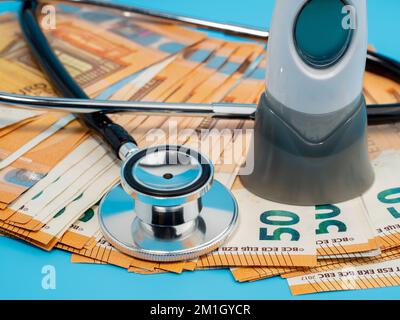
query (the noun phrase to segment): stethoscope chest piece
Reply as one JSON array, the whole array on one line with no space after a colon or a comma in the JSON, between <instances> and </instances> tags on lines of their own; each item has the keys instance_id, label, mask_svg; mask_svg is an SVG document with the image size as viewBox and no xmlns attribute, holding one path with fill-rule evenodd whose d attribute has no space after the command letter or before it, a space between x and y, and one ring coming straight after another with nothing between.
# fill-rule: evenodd
<instances>
[{"instance_id":1,"label":"stethoscope chest piece","mask_svg":"<svg viewBox=\"0 0 400 320\"><path fill-rule=\"evenodd\" d=\"M99 221L104 237L119 250L129 255L142 259L156 261L176 261L194 258L207 253L219 247L231 234L237 222L238 210L236 201L230 191L218 181L213 181L214 170L210 161L196 151L180 146L165 145L143 149L133 153L124 163L121 170L121 183L109 191L100 204Z\"/></svg>"}]
</instances>

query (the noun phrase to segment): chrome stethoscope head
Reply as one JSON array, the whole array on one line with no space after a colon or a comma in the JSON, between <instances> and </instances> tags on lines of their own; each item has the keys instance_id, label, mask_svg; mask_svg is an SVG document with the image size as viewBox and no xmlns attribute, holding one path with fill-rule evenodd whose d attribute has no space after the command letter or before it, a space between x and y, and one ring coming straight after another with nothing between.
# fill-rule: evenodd
<instances>
[{"instance_id":1,"label":"chrome stethoscope head","mask_svg":"<svg viewBox=\"0 0 400 320\"><path fill-rule=\"evenodd\" d=\"M237 221L238 212L237 203L229 190L217 181L213 181L214 171L212 163L205 157L199 153L183 146L167 145L152 147L140 150L131 145L131 151L127 153L121 169L121 183L108 192L100 203L99 218L101 229L105 238L119 250L129 255L142 259L164 262L192 259L205 254L217 248L227 239L234 229Z\"/></svg>"}]
</instances>

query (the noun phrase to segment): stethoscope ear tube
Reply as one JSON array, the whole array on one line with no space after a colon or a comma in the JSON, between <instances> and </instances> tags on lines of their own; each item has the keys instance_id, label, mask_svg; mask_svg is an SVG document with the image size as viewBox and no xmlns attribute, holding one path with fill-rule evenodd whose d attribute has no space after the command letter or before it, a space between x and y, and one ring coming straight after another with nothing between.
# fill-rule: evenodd
<instances>
[{"instance_id":1,"label":"stethoscope ear tube","mask_svg":"<svg viewBox=\"0 0 400 320\"><path fill-rule=\"evenodd\" d=\"M390 122L397 122L400 117L400 106L391 104L379 104L377 105L368 105L367 111L368 115L368 124L372 125L375 124L380 124Z\"/></svg>"},{"instance_id":2,"label":"stethoscope ear tube","mask_svg":"<svg viewBox=\"0 0 400 320\"><path fill-rule=\"evenodd\" d=\"M67 98L91 99L86 94L70 75L51 48L36 19L36 11L38 4L36 0L24 1L20 16L20 23L25 39L28 43L31 50L37 61L56 89L60 94ZM103 138L109 145L117 156L122 145L129 143L137 144L133 137L122 127L111 120L108 116L101 112L93 112L95 113L75 114L76 118L85 124L88 127Z\"/></svg>"}]
</instances>

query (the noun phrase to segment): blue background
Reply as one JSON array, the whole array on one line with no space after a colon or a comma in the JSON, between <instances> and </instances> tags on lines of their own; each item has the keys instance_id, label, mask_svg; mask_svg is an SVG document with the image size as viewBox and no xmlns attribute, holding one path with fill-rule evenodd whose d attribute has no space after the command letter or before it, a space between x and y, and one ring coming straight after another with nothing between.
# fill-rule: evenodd
<instances>
[{"instance_id":1,"label":"blue background","mask_svg":"<svg viewBox=\"0 0 400 320\"><path fill-rule=\"evenodd\" d=\"M396 299L400 298L400 287L393 287L358 291L325 293L296 297L292 297L285 280L275 278L240 284L234 281L229 271L223 270L187 272L181 275L170 274L143 276L129 273L122 269L107 265L89 265L73 264L69 262L70 254L57 250L49 253L15 240L0 237L0 299ZM268 29L274 2L273 0L249 0L243 1L221 0L132 0L128 1L118 1L166 11L218 21L251 25ZM400 60L400 18L400 2L396 0L368 0L369 24L369 42L375 46L378 51ZM56 269L57 286L55 290L44 290L41 285L42 277L41 269L46 265L53 265ZM0 11L16 9L16 5L8 2L0 4Z\"/></svg>"}]
</instances>

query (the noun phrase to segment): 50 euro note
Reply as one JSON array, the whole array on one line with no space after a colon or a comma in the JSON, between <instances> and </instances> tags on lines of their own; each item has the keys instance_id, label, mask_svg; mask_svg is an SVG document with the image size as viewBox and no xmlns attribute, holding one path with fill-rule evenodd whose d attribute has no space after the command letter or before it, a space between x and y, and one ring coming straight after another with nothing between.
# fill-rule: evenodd
<instances>
[{"instance_id":1,"label":"50 euro note","mask_svg":"<svg viewBox=\"0 0 400 320\"><path fill-rule=\"evenodd\" d=\"M37 118L28 118L24 120L22 120L13 124L11 124L3 128L0 128L0 138L6 135L23 126L26 124L31 122Z\"/></svg>"},{"instance_id":2,"label":"50 euro note","mask_svg":"<svg viewBox=\"0 0 400 320\"><path fill-rule=\"evenodd\" d=\"M238 210L241 214L236 232L228 242L216 251L199 259L196 268L208 268L228 266L253 266L262 265L281 266L312 265L316 264L315 237L310 229L314 222L314 218L307 212L303 212L301 221L298 214L281 209L277 209L278 205L263 200L249 193L237 182L233 192L240 206ZM263 221L273 226L269 229L272 236L263 233L266 229L261 218L264 212L270 212L278 216L283 212L288 215L281 224L293 224L296 228L278 228L279 222L275 225L274 216L271 221L267 218ZM229 166L231 173L221 175L220 169L228 167L222 163L217 170L217 175L230 187L234 180L239 166ZM243 160L249 148L234 147L234 149ZM233 139L234 143L242 143L243 138L250 135L243 131L238 138ZM289 232L281 237L280 232L285 230ZM232 92L240 96L240 89ZM254 211L254 200L258 209ZM251 213L244 211L251 208ZM248 100L255 99L249 95ZM247 128L245 123L242 128ZM301 237L298 229L302 232ZM245 77L242 81L246 81Z\"/></svg>"},{"instance_id":3,"label":"50 euro note","mask_svg":"<svg viewBox=\"0 0 400 320\"><path fill-rule=\"evenodd\" d=\"M77 196L63 208L59 210L52 220L48 222L42 230L45 234L48 240L58 243L68 229L78 218L82 219L86 217L81 214L90 214L90 210L92 206L96 204L99 200L119 179L119 167L114 161L98 176L93 179L93 184L85 188L79 190L80 194ZM34 240L41 241L43 244L43 238L35 237Z\"/></svg>"},{"instance_id":4,"label":"50 euro note","mask_svg":"<svg viewBox=\"0 0 400 320\"><path fill-rule=\"evenodd\" d=\"M260 60L252 62L255 63L254 68L250 69L253 66L249 65L249 74L246 74L243 79L239 79L224 93L222 99L221 96L216 96L215 99L219 99L221 102L238 103L257 103L262 93L265 89L266 60L265 55L261 54L255 58Z\"/></svg>"},{"instance_id":5,"label":"50 euro note","mask_svg":"<svg viewBox=\"0 0 400 320\"><path fill-rule=\"evenodd\" d=\"M49 113L42 116L23 123L22 125L17 125L13 126L12 130L8 130L8 128L4 128L1 132L0 139L0 156L1 160L5 159L27 144L35 138L39 136L54 125L63 118L64 118L65 114L59 113Z\"/></svg>"},{"instance_id":6,"label":"50 euro note","mask_svg":"<svg viewBox=\"0 0 400 320\"><path fill-rule=\"evenodd\" d=\"M383 248L387 249L400 246L400 158L400 150L384 151L378 158L373 161L373 165L375 173L375 181L372 187L364 194L362 198L369 212L373 224L376 229Z\"/></svg>"},{"instance_id":7,"label":"50 euro note","mask_svg":"<svg viewBox=\"0 0 400 320\"><path fill-rule=\"evenodd\" d=\"M88 264L106 264L106 262L87 257L74 253L71 256L71 263ZM136 267L131 266L127 269L128 271L129 272L144 275L165 273L168 271L160 270L152 270L152 271Z\"/></svg>"},{"instance_id":8,"label":"50 euro note","mask_svg":"<svg viewBox=\"0 0 400 320\"><path fill-rule=\"evenodd\" d=\"M10 203L28 189L42 177L86 137L87 130L81 127L77 121L68 122L65 127L58 131L41 141L37 141L33 144L36 138L43 134L66 115L62 113L47 113L22 125L2 136L0 140L3 145L1 150L3 160L18 150L24 150L24 152L8 166L0 171L1 180L0 187L0 199L1 203L6 205ZM0 85L0 89L7 92L40 95L53 95L51 87L41 74L31 67L28 71L21 63L9 61L0 57L0 73L4 79ZM3 211L0 216L4 218ZM3 204L1 208L6 209Z\"/></svg>"},{"instance_id":9,"label":"50 euro note","mask_svg":"<svg viewBox=\"0 0 400 320\"><path fill-rule=\"evenodd\" d=\"M111 85L176 53L203 40L206 36L202 33L177 27L161 28L148 24L132 24L128 26L117 26L111 30L104 29L86 20L69 15L65 18L62 14L57 17L57 28L48 32L49 38L59 40L75 49L79 49L102 60L101 64L97 63L91 67L92 72L82 75L76 80L86 81L80 85L91 95L102 91ZM70 51L66 50L64 52L60 51L59 57L72 71L79 72L86 71L90 65L81 64L81 68L77 68L78 64L72 60L73 56ZM90 74L93 78L92 83L88 83ZM59 50L63 50L62 45ZM87 62L84 58L82 62Z\"/></svg>"},{"instance_id":10,"label":"50 euro note","mask_svg":"<svg viewBox=\"0 0 400 320\"><path fill-rule=\"evenodd\" d=\"M71 260L75 263L98 263L115 265L126 269L131 272L140 273L137 271L142 270L143 274L149 274L163 272L181 273L185 270L193 270L195 263L190 261L186 262L158 263L150 261L141 260L127 255L114 248L100 233L96 238L96 244L89 248L78 249L64 244L60 242L55 246L58 248L73 253Z\"/></svg>"},{"instance_id":11,"label":"50 euro note","mask_svg":"<svg viewBox=\"0 0 400 320\"><path fill-rule=\"evenodd\" d=\"M317 249L318 254L337 255L337 257L344 258L348 254L362 252L366 252L379 248L375 238L375 234L369 222L368 214L361 199L356 200L336 205L330 205L311 207L297 207L293 206L288 210L283 210L283 215L290 215L282 222L271 221L272 226L281 224L284 226L291 223L297 222L298 216L298 212L304 212L304 217L308 218L312 223L308 225L308 229L302 229L309 233L314 233L314 249ZM248 240L249 235L256 235L256 230L249 231L249 227L241 227L240 225L239 230L248 230L240 237L234 235L232 239L227 243L237 243L237 246L232 246L219 254L226 261L213 261L213 259L223 259L214 253L206 258L200 259L198 266L202 268L219 265L238 266L260 266L285 267L296 266L296 263L278 260L282 253L275 249L278 253L276 261L264 261L252 259L251 247L244 247ZM254 280L260 277L276 275L290 270L283 268L267 268L263 271L260 267L255 271L244 268L243 270L235 269L234 273L238 276L242 270L245 280ZM240 192L234 191L239 203L245 206L247 202L249 209L250 207L254 213L254 203L260 204L263 200L258 198L242 188L241 187ZM233 261L234 258L239 258L241 254L245 256L241 250L250 250L249 254L250 259L243 258L244 261ZM278 212L278 217L282 210L274 209L280 205L266 202L264 211L267 211L268 207L272 204L273 212ZM261 252L259 247L255 247L254 252ZM248 214L245 221L249 223L250 219ZM229 255L233 256L232 260L228 262ZM260 225L255 219L252 223ZM314 258L312 263L316 264L315 253ZM223 246L219 251L225 250ZM273 254L269 259L272 260ZM263 211L261 208L257 211ZM236 241L235 236L239 238ZM257 257L258 253L253 255ZM245 195L248 197L247 201Z\"/></svg>"},{"instance_id":12,"label":"50 euro note","mask_svg":"<svg viewBox=\"0 0 400 320\"><path fill-rule=\"evenodd\" d=\"M212 53L222 45L222 41L214 39L208 39L185 50L181 53L154 76L145 83L129 83L117 91L111 97L111 99L122 100L133 100L156 101L164 101L159 97L169 90L179 81L201 65L205 61L209 58Z\"/></svg>"},{"instance_id":13,"label":"50 euro note","mask_svg":"<svg viewBox=\"0 0 400 320\"><path fill-rule=\"evenodd\" d=\"M71 256L71 263L90 264L107 264L106 262L99 260L98 260L84 256L74 253ZM129 272L144 275L165 273L168 272L160 269L150 270L148 270L141 268L131 266L127 269L128 271Z\"/></svg>"},{"instance_id":14,"label":"50 euro note","mask_svg":"<svg viewBox=\"0 0 400 320\"><path fill-rule=\"evenodd\" d=\"M372 158L376 158L386 149L400 149L400 127L396 124L372 126L368 128L368 133L369 152ZM364 83L364 93L369 103L392 102L399 101L399 86L394 82L386 79L381 83L382 78L366 72L366 77ZM296 271L296 268L281 268L268 267L264 268L231 268L233 274L238 281L252 281L264 278ZM359 259L363 260L363 257L374 256L379 255L379 250L373 250L368 251L334 255L330 255L331 250L326 251L326 239L321 238L319 242L320 247L318 252L325 253L326 259L317 263L320 265L331 265L342 258L353 259L349 261L354 261ZM396 224L394 219L388 217L381 228L372 231L375 237L377 232L384 236L385 247L392 247L398 245L398 234L392 235ZM353 223L359 220L356 219L357 214L345 217L345 221L349 218L354 222L350 224L346 222L346 228L350 225L349 234L353 235L354 225L357 231L363 231ZM364 212L363 217L360 221L368 220L371 227L375 229L375 225L372 221L372 216L374 216L374 212ZM384 214L389 213L386 209L381 210ZM358 215L363 211L357 210ZM367 233L371 235L371 233L367 228ZM352 236L347 238L352 240ZM364 199L361 200L364 205ZM335 229L331 230L335 233ZM341 244L337 247L341 248ZM343 216L343 213L338 217ZM379 82L380 85L376 86Z\"/></svg>"},{"instance_id":15,"label":"50 euro note","mask_svg":"<svg viewBox=\"0 0 400 320\"><path fill-rule=\"evenodd\" d=\"M11 232L24 235L25 239L33 241L37 245L47 248L54 245L82 213L99 200L103 194L107 191L119 180L119 170L114 157L106 154L107 150L93 138L89 138L80 145L35 186L24 194L8 208L14 211L12 216L1 227ZM120 119L120 123L127 124L127 128L131 127L131 122L135 122L135 127L141 123L143 117L131 117Z\"/></svg>"},{"instance_id":16,"label":"50 euro note","mask_svg":"<svg viewBox=\"0 0 400 320\"><path fill-rule=\"evenodd\" d=\"M200 93L202 97L198 96L199 100L204 100L213 90L218 88L224 81L242 66L245 64L247 57L251 55L251 50L255 48L260 50L260 46L250 45L240 45L236 43L228 43L215 39L209 39L187 50L179 57L169 64L148 82L139 86L138 83L128 84L113 95L112 99L144 100L151 101L180 102L194 102L193 97L195 91ZM221 76L216 76L219 71ZM208 87L204 84L209 82Z\"/></svg>"},{"instance_id":17,"label":"50 euro note","mask_svg":"<svg viewBox=\"0 0 400 320\"><path fill-rule=\"evenodd\" d=\"M299 211L299 207L275 203L259 198L248 191L237 181L232 191L239 205L239 219L237 228L232 237L222 246L214 252L199 259L197 266L202 267L231 266L312 266L317 264L314 226L315 220L312 207L304 207Z\"/></svg>"},{"instance_id":18,"label":"50 euro note","mask_svg":"<svg viewBox=\"0 0 400 320\"><path fill-rule=\"evenodd\" d=\"M51 218L46 220L46 223L38 229L30 230L21 227L14 224L2 223L0 228L14 235L22 236L25 240L45 249L51 250L59 239L67 230L71 224L77 220L84 212L98 201L104 193L108 191L110 187L118 181L119 177L119 171L118 166L114 163L114 159L106 155L88 170L78 179L72 182L64 192L55 198L43 208L41 212L46 212L46 216L51 215ZM45 188L44 194L48 191Z\"/></svg>"},{"instance_id":19,"label":"50 euro note","mask_svg":"<svg viewBox=\"0 0 400 320\"><path fill-rule=\"evenodd\" d=\"M105 245L104 239L101 238L101 233L97 233L98 237L97 244L93 247L87 248L89 247L84 248L62 238L58 246L66 250L76 253L74 257L74 262L79 262L82 256L82 261L88 263L87 258L118 265L121 264L120 259L127 261L128 257L122 258L126 256L121 253L113 253L110 259L108 253L116 250L111 246ZM197 264L193 261L191 261L172 263L157 263L135 259L131 259L131 268L137 268L144 269L150 272L153 272L157 270L162 270L172 272L179 273L185 270L193 270ZM157 119L158 118L162 119L163 117L152 117L148 121L144 121L142 125L132 130L135 137L139 136L139 132L150 132L143 129L145 128L150 129L152 124L154 124ZM99 221L95 218L90 220L93 227L91 234L91 236L95 235L95 226ZM140 145L146 145L150 143L150 141L146 141L145 137L142 137ZM178 134L179 138L183 140L178 143L188 141L181 136L183 135ZM177 120L181 130L184 122L180 122L178 117ZM70 228L69 232L76 234L79 234ZM167 122L164 122L161 127L165 126ZM85 240L90 241L87 236ZM97 227L98 231L100 228L98 225ZM156 143L154 140L151 144ZM78 224L82 225L80 221ZM83 241L82 244L87 241Z\"/></svg>"},{"instance_id":20,"label":"50 euro note","mask_svg":"<svg viewBox=\"0 0 400 320\"><path fill-rule=\"evenodd\" d=\"M230 268L230 271L235 280L239 282L251 282L266 279L284 274L293 271L297 271L299 267L238 267L236 268Z\"/></svg>"},{"instance_id":21,"label":"50 euro note","mask_svg":"<svg viewBox=\"0 0 400 320\"><path fill-rule=\"evenodd\" d=\"M76 119L74 115L70 114L67 114L52 124L33 138L5 157L1 159L0 164L0 169L4 169L20 158L29 151L50 137Z\"/></svg>"},{"instance_id":22,"label":"50 euro note","mask_svg":"<svg viewBox=\"0 0 400 320\"><path fill-rule=\"evenodd\" d=\"M98 214L99 205L95 205L90 208L86 210L82 216L70 226L68 230L64 233L59 241L59 243L78 249L89 248L93 247L96 243L96 237L99 231Z\"/></svg>"},{"instance_id":23,"label":"50 euro note","mask_svg":"<svg viewBox=\"0 0 400 320\"><path fill-rule=\"evenodd\" d=\"M73 18L65 19L61 13L57 18L57 29L46 31L46 35L53 49L68 71L89 96L93 97L104 90L137 72L168 57L170 53L140 45L125 38L100 28L84 20ZM36 63L32 58L20 32L15 16L11 21L0 25L0 30L2 34L2 41L7 43L0 52L0 56L20 64L30 72L38 69ZM196 31L184 30L182 36L185 40L179 50L203 40L204 35ZM36 91L45 90L44 85L41 83L34 86L27 87L23 92L36 95ZM51 91L46 95L55 94ZM147 30L143 30L144 35Z\"/></svg>"},{"instance_id":24,"label":"50 euro note","mask_svg":"<svg viewBox=\"0 0 400 320\"><path fill-rule=\"evenodd\" d=\"M216 90L213 91L207 98L208 101L212 101L231 102L228 100L240 95L240 100L236 102L241 102L245 100L251 101L255 98L248 98L260 92L260 86L265 87L264 82L253 78L252 75L264 59L265 55L263 50L264 48L260 46L249 56L247 58L243 64ZM227 96L234 90L238 90L240 94L235 93L230 97Z\"/></svg>"},{"instance_id":25,"label":"50 euro note","mask_svg":"<svg viewBox=\"0 0 400 320\"><path fill-rule=\"evenodd\" d=\"M367 214L361 199L356 199L337 205L320 205L313 208L316 224L316 228L314 228L316 235L316 244L318 259L324 258L316 264L320 266L334 264L340 259L349 259L353 257L352 254L357 254L362 257L364 253L379 248L379 246L374 236L375 235L366 216ZM278 275L297 271L297 268L278 267L250 268L232 268L231 271L236 280L241 282L258 280ZM298 211L302 211L302 207L298 207ZM376 255L380 254L379 250ZM301 270L305 268L298 268Z\"/></svg>"},{"instance_id":26,"label":"50 euro note","mask_svg":"<svg viewBox=\"0 0 400 320\"><path fill-rule=\"evenodd\" d=\"M396 103L400 102L400 84L392 79L376 74L369 72L365 72L363 91L367 104L377 104Z\"/></svg>"},{"instance_id":27,"label":"50 euro note","mask_svg":"<svg viewBox=\"0 0 400 320\"><path fill-rule=\"evenodd\" d=\"M384 151L379 157L372 162L375 173L375 181L372 187L361 198L350 201L347 203L364 207L366 211L364 214L365 217L368 213L372 226L366 225L365 219L357 215L358 210L353 210L351 204L348 208L348 210L343 212L343 217L348 221L353 221L353 225L361 228L350 233L350 237L355 239L357 234L362 235L359 231L375 229L378 235L378 241L385 250L398 247L400 238L399 229L399 222L397 221L400 217L397 213L400 208L396 207L400 203L399 196L400 188L399 190L400 177L397 173L399 173L400 151ZM254 271L250 270L234 270L236 279L256 280L272 274L293 272L296 270L270 270L266 269ZM337 259L349 257L342 254L335 257L337 258L319 262L319 267L324 267L341 262ZM349 264L354 263L364 260L362 255L350 256ZM336 220L332 220L334 226L344 229L343 221ZM379 259L383 255L379 255L375 258ZM303 270L297 270L301 273L307 271ZM328 225L321 225L324 229ZM383 256L389 254L384 251ZM340 247L343 241L339 241ZM332 238L340 240L342 238Z\"/></svg>"},{"instance_id":28,"label":"50 euro note","mask_svg":"<svg viewBox=\"0 0 400 320\"><path fill-rule=\"evenodd\" d=\"M188 147L198 150L208 155L215 165L215 177L229 188L231 187L239 169L243 162L249 146L250 131L250 122L246 122L241 120L233 120L213 119L197 117L190 119L189 127L195 130L196 134L187 136L184 133L180 134L180 138L186 137L186 139L178 139L178 144L183 144ZM217 50L203 63L180 82L177 83L169 96L165 101L170 102L191 99L193 90L196 90L198 85L207 82L217 74L226 64L230 64L231 56L235 57L235 52L241 49L241 44L228 42ZM232 96L237 96L239 101L243 103L250 102L255 98L251 95L246 95L244 98L241 90L234 90ZM252 57L247 57L249 58L243 61L243 66L249 67ZM238 74L243 74L246 72L237 70Z\"/></svg>"},{"instance_id":29,"label":"50 euro note","mask_svg":"<svg viewBox=\"0 0 400 320\"><path fill-rule=\"evenodd\" d=\"M215 163L215 178L228 188L231 189L239 172L244 173L247 171L252 170L252 164L247 162L247 156L253 142L252 139L253 131L252 129L254 124L253 121L242 121L234 130L231 143L225 147L219 159Z\"/></svg>"},{"instance_id":30,"label":"50 euro note","mask_svg":"<svg viewBox=\"0 0 400 320\"><path fill-rule=\"evenodd\" d=\"M12 93L32 95L35 96L54 96L55 93L51 85L41 72L33 59L21 33L16 16L11 14L6 14L7 20L0 24L0 31L2 36L0 42L0 73L2 77L1 90Z\"/></svg>"},{"instance_id":31,"label":"50 euro note","mask_svg":"<svg viewBox=\"0 0 400 320\"><path fill-rule=\"evenodd\" d=\"M155 79L166 79L158 82L162 84L159 86L145 85L140 91L138 86L137 88L139 96L134 97L135 99L149 99L149 94L153 99L161 99L160 93L174 91L174 84L178 83L184 75L183 79L189 79L190 75L194 76L198 74L200 79L214 72L208 62L215 61L211 64L215 66L219 60L224 60L219 64L222 65L226 59L221 57L221 51L224 47L218 49L223 42L215 40L210 42L206 41L195 47L189 52L183 55L183 57L175 60L166 67L165 70L161 70L159 74L156 75ZM198 132L202 129L211 129L207 119L186 117L180 120L180 125L187 126ZM177 138L175 143L181 144L185 144L189 147L199 148L198 143L197 135L191 137L184 132ZM221 121L223 122L212 122L213 124L217 123L220 129L228 127L236 128L240 122ZM226 47L222 52L228 54ZM169 124L173 118L169 118ZM228 50L232 51L235 49L231 48ZM151 91L147 92L148 87ZM208 124L203 126L204 122ZM222 150L220 148L213 150ZM164 78L163 74L167 75ZM211 52L215 49L214 53ZM191 141L189 146L189 140Z\"/></svg>"},{"instance_id":32,"label":"50 euro note","mask_svg":"<svg viewBox=\"0 0 400 320\"><path fill-rule=\"evenodd\" d=\"M314 273L322 272L332 270L345 268L349 268L353 266L375 263L390 260L392 260L400 255L400 248L394 248L383 251L379 256L369 257L360 257L352 259L336 259L336 261L331 263L326 263L322 261L315 267L299 268L296 270L288 270L285 272L281 273L281 277L286 279Z\"/></svg>"},{"instance_id":33,"label":"50 euro note","mask_svg":"<svg viewBox=\"0 0 400 320\"><path fill-rule=\"evenodd\" d=\"M51 218L53 213L60 209L63 205L69 202L77 191L91 183L93 179L114 164L115 157L108 154L108 150L104 145L99 143L93 138L89 137L62 161L45 177L36 185L11 204L8 209L13 212L12 216L8 218L7 222L15 226L19 226L25 229L36 231L43 227ZM139 126L145 117L125 116L118 121L128 129ZM113 118L119 118L114 115Z\"/></svg>"},{"instance_id":34,"label":"50 euro note","mask_svg":"<svg viewBox=\"0 0 400 320\"><path fill-rule=\"evenodd\" d=\"M52 202L53 199L60 195L73 183L80 177L102 157L106 154L106 149L90 137L80 145L58 164L44 177L34 186L15 201L9 205L8 210L12 212L12 216L7 219L7 222L22 226L27 229L34 230L43 227L44 223L39 217L45 206Z\"/></svg>"},{"instance_id":35,"label":"50 euro note","mask_svg":"<svg viewBox=\"0 0 400 320\"><path fill-rule=\"evenodd\" d=\"M223 85L228 81L229 85L231 79L235 79L235 81L241 78L242 76L251 64L263 51L264 47L260 45L251 43L242 43L239 47L219 69L217 73L215 73L191 92L187 102L198 103L212 102L221 101L213 96L217 93L224 93L225 91Z\"/></svg>"},{"instance_id":36,"label":"50 euro note","mask_svg":"<svg viewBox=\"0 0 400 320\"><path fill-rule=\"evenodd\" d=\"M187 101L191 97L191 93L199 86L220 70L223 65L228 62L231 56L239 47L239 43L231 42L221 42L221 46L214 51L210 56L191 72L177 81L175 83L171 88L158 98L166 102L180 102Z\"/></svg>"},{"instance_id":37,"label":"50 euro note","mask_svg":"<svg viewBox=\"0 0 400 320\"><path fill-rule=\"evenodd\" d=\"M237 126L233 129L232 142L224 148L222 156L215 163L215 177L227 187L231 188L238 174L246 174L252 170L252 164L246 160L248 154L251 148L254 122L250 121L235 121ZM238 77L231 77L235 82L226 81L214 94L207 98L208 101L233 102L246 103L254 103L259 99L260 91L255 88L264 88L265 64L265 60L263 54L259 55L257 51L253 56L248 59L250 63L246 63L247 69L241 68L237 72ZM248 90L250 87L252 90Z\"/></svg>"},{"instance_id":38,"label":"50 euro note","mask_svg":"<svg viewBox=\"0 0 400 320\"><path fill-rule=\"evenodd\" d=\"M0 129L7 127L25 120L37 117L38 116L43 114L44 112L33 110L22 110L11 107L1 106L0 104Z\"/></svg>"},{"instance_id":39,"label":"50 euro note","mask_svg":"<svg viewBox=\"0 0 400 320\"><path fill-rule=\"evenodd\" d=\"M290 289L293 295L309 294L311 293L331 291L354 290L395 286L400 285L400 256L398 255L388 259L374 263L351 266L345 266L341 268L302 275L287 279Z\"/></svg>"},{"instance_id":40,"label":"50 euro note","mask_svg":"<svg viewBox=\"0 0 400 320\"><path fill-rule=\"evenodd\" d=\"M348 254L369 251L380 247L375 239L375 234L371 226L363 203L360 199L336 205L330 205L311 207L290 206L286 209L278 209L279 207L286 208L284 206L260 199L244 189L240 185L239 190L232 190L241 206L241 212L247 208L252 208L251 214L246 214L246 219L239 222L239 230L244 230L241 235L235 234L228 244L228 248L221 247L217 252L201 259L198 263L199 267L210 267L218 265L237 266L262 266L285 267L316 264L316 254L311 252L316 249L318 254L334 255L343 258ZM307 242L299 242L300 246L295 246L297 242L283 241L292 251L285 260L285 252L279 251L286 247L261 248L263 243L269 244L268 241L262 241L262 239L270 240L275 239L273 232L279 233L289 230L289 235L293 233L292 239L300 238L300 233L294 228L285 227L292 224L306 234L306 240L309 240L313 232L313 247L309 249ZM272 236L261 233L266 228L262 228L263 215L266 222L272 225ZM265 271L260 273L271 276L288 270L282 269L274 269L272 274L267 267ZM265 218L265 211L273 216L284 217L283 221L276 221ZM304 256L304 252L312 253L305 257L305 261L292 261L292 255L301 260ZM308 224L296 226L302 220L298 217L303 217ZM252 220L253 208L256 203L257 212ZM271 250L270 256L263 254L261 250ZM279 225L286 226L279 231L274 231ZM257 278L260 271L253 273ZM249 244L259 242L259 246ZM248 278L248 270L243 270ZM246 226L241 226L240 223L246 223ZM276 240L281 240L278 235ZM253 237L258 235L258 239ZM274 243L280 245L278 241ZM240 271L236 270L236 274Z\"/></svg>"},{"instance_id":41,"label":"50 euro note","mask_svg":"<svg viewBox=\"0 0 400 320\"><path fill-rule=\"evenodd\" d=\"M248 154L251 149L254 123L253 121L239 121L234 130L232 137L232 143L225 147L222 155L215 164L215 178L229 188L232 187L236 178L239 173L245 174L252 170L252 164L246 160ZM249 94L245 94L246 90L243 90L249 85L254 89L261 84L264 89L263 81L265 70L265 65L262 60L261 64L257 64L256 68L240 80L237 85L227 92L221 102L229 102L254 103L259 98L260 92L254 90Z\"/></svg>"},{"instance_id":42,"label":"50 euro note","mask_svg":"<svg viewBox=\"0 0 400 320\"><path fill-rule=\"evenodd\" d=\"M42 178L60 161L87 136L87 130L83 129L77 121L72 121L63 128L58 131L29 150L9 165L0 171L0 201L8 205L19 197L23 193L30 188ZM27 137L32 138L32 131L36 135L48 127L49 124L54 122L43 124L49 119L47 118L31 122L0 139L0 144L3 142L2 152L5 158L19 147L21 141L27 141ZM3 211L0 215L1 219L8 218L8 213ZM40 125L37 127L33 126L36 124Z\"/></svg>"},{"instance_id":43,"label":"50 euro note","mask_svg":"<svg viewBox=\"0 0 400 320\"><path fill-rule=\"evenodd\" d=\"M84 190L97 180L98 176L103 174L114 162L114 158L104 154L96 163L91 163L89 168L85 166L84 172L80 173L78 177L72 180L66 187L60 188L57 184L58 181L54 183L37 195L24 206L28 209L26 212L33 213L33 217L27 224L19 223L9 223L13 225L21 227L28 230L36 231L49 223L53 219L54 213L60 212L67 204L72 203L75 199L81 195ZM71 172L75 173L79 171L74 168L67 173ZM57 195L52 194L52 190L58 190ZM36 221L37 225L32 225L32 221ZM106 188L109 185L105 184Z\"/></svg>"},{"instance_id":44,"label":"50 euro note","mask_svg":"<svg viewBox=\"0 0 400 320\"><path fill-rule=\"evenodd\" d=\"M368 212L361 198L357 198L352 200L338 204L332 205L319 205L315 207L316 213L317 229L316 227L317 249L319 258L332 259L339 258L356 257L352 255L375 252L379 255L380 251L379 243L376 238L376 233L371 225Z\"/></svg>"},{"instance_id":45,"label":"50 euro note","mask_svg":"<svg viewBox=\"0 0 400 320\"><path fill-rule=\"evenodd\" d=\"M71 262L74 263L99 264L106 264L106 262L83 256L76 253L71 254ZM161 269L148 270L141 268L131 266L127 269L128 271L129 272L144 275L157 274L169 272Z\"/></svg>"},{"instance_id":46,"label":"50 euro note","mask_svg":"<svg viewBox=\"0 0 400 320\"><path fill-rule=\"evenodd\" d=\"M358 198L344 203L333 205L321 205L313 207L316 220L316 241L318 258L323 260L318 262L318 266L328 266L339 262L341 260L368 257L371 251L373 256L379 256L380 250L375 251L379 246L370 217L362 198ZM236 280L241 282L246 281L252 281L297 271L302 272L303 267L298 270L291 268L274 268L266 267L264 268L233 268L231 270Z\"/></svg>"}]
</instances>

